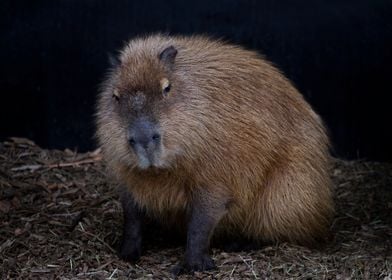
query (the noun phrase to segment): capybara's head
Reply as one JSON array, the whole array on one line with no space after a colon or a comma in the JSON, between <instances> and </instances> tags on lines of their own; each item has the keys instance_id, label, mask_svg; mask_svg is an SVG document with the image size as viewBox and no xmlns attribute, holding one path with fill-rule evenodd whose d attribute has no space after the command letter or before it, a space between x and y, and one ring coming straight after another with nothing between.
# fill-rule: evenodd
<instances>
[{"instance_id":1,"label":"capybara's head","mask_svg":"<svg viewBox=\"0 0 392 280\"><path fill-rule=\"evenodd\" d=\"M110 151L111 157L115 156L128 166L142 170L151 169L162 169L171 167L174 163L177 155L181 153L181 131L176 123L181 119L181 112L184 111L183 105L184 89L181 80L175 73L175 64L178 51L175 47L170 45L162 48L154 53L132 48L131 46L124 50L112 70L105 84L98 107L98 136L103 148Z\"/></svg>"}]
</instances>

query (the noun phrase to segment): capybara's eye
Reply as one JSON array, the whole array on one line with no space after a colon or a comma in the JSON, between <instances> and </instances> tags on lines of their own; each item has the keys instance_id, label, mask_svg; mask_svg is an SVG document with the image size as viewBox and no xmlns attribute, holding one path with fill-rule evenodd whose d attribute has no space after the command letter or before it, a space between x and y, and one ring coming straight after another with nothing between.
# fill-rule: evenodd
<instances>
[{"instance_id":1,"label":"capybara's eye","mask_svg":"<svg viewBox=\"0 0 392 280\"><path fill-rule=\"evenodd\" d=\"M171 86L169 83L163 90L163 91L166 96L169 92L171 88Z\"/></svg>"},{"instance_id":2,"label":"capybara's eye","mask_svg":"<svg viewBox=\"0 0 392 280\"><path fill-rule=\"evenodd\" d=\"M162 90L164 96L166 97L170 91L171 87L171 85L168 79L166 78L162 78L160 82Z\"/></svg>"},{"instance_id":3,"label":"capybara's eye","mask_svg":"<svg viewBox=\"0 0 392 280\"><path fill-rule=\"evenodd\" d=\"M116 99L114 100L119 101L120 97L119 92L116 90L114 90L112 95L113 99Z\"/></svg>"}]
</instances>

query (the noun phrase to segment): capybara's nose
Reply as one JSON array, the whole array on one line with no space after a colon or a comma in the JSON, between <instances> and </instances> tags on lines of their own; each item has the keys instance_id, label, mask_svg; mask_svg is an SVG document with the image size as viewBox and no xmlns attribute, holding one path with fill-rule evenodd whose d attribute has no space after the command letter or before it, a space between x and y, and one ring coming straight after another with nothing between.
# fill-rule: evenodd
<instances>
[{"instance_id":1,"label":"capybara's nose","mask_svg":"<svg viewBox=\"0 0 392 280\"><path fill-rule=\"evenodd\" d=\"M128 138L129 143L134 149L136 146L140 146L147 150L151 150L159 144L161 140L161 135L159 131L158 126L154 123L148 120L143 118L139 118L133 122L129 129L129 133Z\"/></svg>"}]
</instances>

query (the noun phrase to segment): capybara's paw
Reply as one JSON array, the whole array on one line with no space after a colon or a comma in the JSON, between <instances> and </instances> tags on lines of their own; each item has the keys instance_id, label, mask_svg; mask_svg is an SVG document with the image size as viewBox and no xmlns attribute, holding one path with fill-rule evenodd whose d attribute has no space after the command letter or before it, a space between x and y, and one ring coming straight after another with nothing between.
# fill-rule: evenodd
<instances>
[{"instance_id":1,"label":"capybara's paw","mask_svg":"<svg viewBox=\"0 0 392 280\"><path fill-rule=\"evenodd\" d=\"M139 242L135 242L130 240L123 240L120 246L118 253L119 256L122 260L133 263L137 261L140 258L141 254L141 245Z\"/></svg>"},{"instance_id":2,"label":"capybara's paw","mask_svg":"<svg viewBox=\"0 0 392 280\"><path fill-rule=\"evenodd\" d=\"M211 270L216 268L215 264L213 260L210 256L206 254L199 257L195 257L189 258L178 264L172 269L172 273L175 275L188 274L193 274L193 272L198 271L202 271Z\"/></svg>"}]
</instances>

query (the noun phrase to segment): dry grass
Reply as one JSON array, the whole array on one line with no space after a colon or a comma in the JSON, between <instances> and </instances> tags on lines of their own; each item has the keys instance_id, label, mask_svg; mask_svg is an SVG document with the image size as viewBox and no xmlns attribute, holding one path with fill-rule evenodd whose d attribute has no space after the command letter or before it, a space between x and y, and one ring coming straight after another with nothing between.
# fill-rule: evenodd
<instances>
[{"instance_id":1,"label":"dry grass","mask_svg":"<svg viewBox=\"0 0 392 280\"><path fill-rule=\"evenodd\" d=\"M41 149L28 140L15 138L0 144L0 275L2 279L120 279L171 278L170 269L180 260L183 250L181 246L172 244L159 232L151 228L144 242L146 250L138 265L131 265L118 260L114 249L120 237L122 217L114 186L107 183L99 152L80 154L69 151L50 151ZM213 257L220 269L206 273L197 273L193 276L181 276L180 279L283 279L392 279L392 164L349 162L337 160L333 172L336 189L336 201L337 213L332 228L335 238L323 249L312 249L286 244L271 245L259 250L235 253L227 253L217 249L213 249Z\"/></svg>"}]
</instances>

